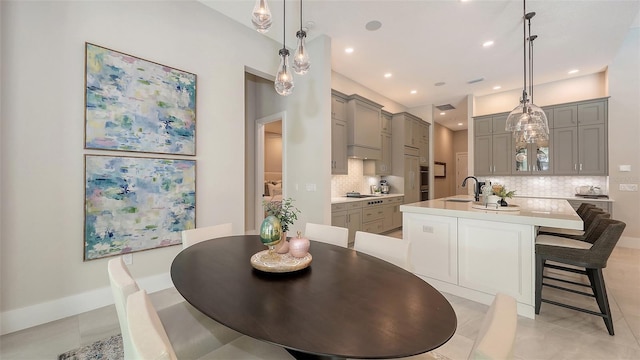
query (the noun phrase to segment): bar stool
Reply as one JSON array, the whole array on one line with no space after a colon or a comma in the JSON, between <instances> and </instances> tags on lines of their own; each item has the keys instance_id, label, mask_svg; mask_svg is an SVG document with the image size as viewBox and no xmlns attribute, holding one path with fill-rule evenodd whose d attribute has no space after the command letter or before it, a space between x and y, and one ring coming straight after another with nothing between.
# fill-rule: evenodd
<instances>
[{"instance_id":1,"label":"bar stool","mask_svg":"<svg viewBox=\"0 0 640 360\"><path fill-rule=\"evenodd\" d=\"M582 213L581 217L583 220L583 230L566 229L560 228L544 227L540 227L538 232L539 236L544 234L549 235L563 236L571 238L578 240L584 240L596 217L600 214L606 214L606 218L610 218L610 215L602 209L593 206L587 207Z\"/></svg>"},{"instance_id":2,"label":"bar stool","mask_svg":"<svg viewBox=\"0 0 640 360\"><path fill-rule=\"evenodd\" d=\"M593 229L583 241L560 236L540 235L536 238L535 252L536 264L535 313L539 315L542 302L575 310L602 317L610 335L614 335L613 321L611 315L602 269L606 267L607 261L611 253L619 239L626 225L624 222L610 219L599 216L594 222ZM542 298L542 286L546 286L590 297L595 297L600 313ZM550 268L584 275L588 277L590 285L544 275L544 268ZM593 294L543 282L543 278L579 286L591 287ZM569 265L574 267L551 264L547 264L547 261Z\"/></svg>"}]
</instances>

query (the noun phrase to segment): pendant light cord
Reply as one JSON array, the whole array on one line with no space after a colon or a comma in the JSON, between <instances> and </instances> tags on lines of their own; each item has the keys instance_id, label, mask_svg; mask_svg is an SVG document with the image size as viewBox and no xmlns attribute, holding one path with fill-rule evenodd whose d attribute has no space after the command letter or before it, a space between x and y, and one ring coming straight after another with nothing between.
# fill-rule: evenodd
<instances>
[{"instance_id":1,"label":"pendant light cord","mask_svg":"<svg viewBox=\"0 0 640 360\"><path fill-rule=\"evenodd\" d=\"M287 0L283 1L283 49L286 49L286 9L286 1Z\"/></svg>"},{"instance_id":2,"label":"pendant light cord","mask_svg":"<svg viewBox=\"0 0 640 360\"><path fill-rule=\"evenodd\" d=\"M527 76L526 57L526 6L526 0L523 0L523 86L523 97L522 101L524 106L526 103L527 97L526 88L527 90L526 80ZM523 106L523 111L525 110Z\"/></svg>"},{"instance_id":3,"label":"pendant light cord","mask_svg":"<svg viewBox=\"0 0 640 360\"><path fill-rule=\"evenodd\" d=\"M302 21L303 15L302 4L302 0L300 0L300 29L302 32Z\"/></svg>"}]
</instances>

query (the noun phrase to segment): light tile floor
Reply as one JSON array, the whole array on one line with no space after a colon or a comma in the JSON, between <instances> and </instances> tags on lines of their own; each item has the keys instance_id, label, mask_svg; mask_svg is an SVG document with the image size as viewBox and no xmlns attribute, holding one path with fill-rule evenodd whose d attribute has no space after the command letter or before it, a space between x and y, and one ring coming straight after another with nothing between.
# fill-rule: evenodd
<instances>
[{"instance_id":1,"label":"light tile floor","mask_svg":"<svg viewBox=\"0 0 640 360\"><path fill-rule=\"evenodd\" d=\"M546 304L542 305L541 313L535 320L519 317L514 356L518 359L640 359L640 250L616 248L610 258L605 274L610 303L614 316L615 336L609 336L601 318ZM80 346L119 333L117 316L113 305L6 335L0 337L0 359L56 359L59 354ZM444 294L455 309L458 319L458 327L454 337L436 351L452 359L466 359L488 306L450 295ZM151 294L155 307L161 308L182 299L174 288ZM579 305L595 304L593 299L571 294L567 296L546 287L543 296L569 299ZM399 236L396 232L390 236Z\"/></svg>"}]
</instances>

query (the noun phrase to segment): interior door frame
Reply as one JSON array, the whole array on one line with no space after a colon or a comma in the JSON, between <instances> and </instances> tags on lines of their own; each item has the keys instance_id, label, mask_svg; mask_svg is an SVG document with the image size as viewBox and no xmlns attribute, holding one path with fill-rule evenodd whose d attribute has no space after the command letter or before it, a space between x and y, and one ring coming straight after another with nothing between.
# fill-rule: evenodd
<instances>
[{"instance_id":1,"label":"interior door frame","mask_svg":"<svg viewBox=\"0 0 640 360\"><path fill-rule=\"evenodd\" d=\"M460 189L463 178L467 176L468 176L468 167L469 159L468 152L456 152L455 154L456 160L455 164L456 166L456 170L455 168L456 173L455 180L456 184L455 185L455 193L457 196ZM460 164L460 157L461 157L466 155L467 159L467 167L461 167ZM461 170L464 170L466 173L464 177L459 174ZM467 194L468 192L468 187L467 189ZM462 181L460 178L462 177Z\"/></svg>"},{"instance_id":2,"label":"interior door frame","mask_svg":"<svg viewBox=\"0 0 640 360\"><path fill-rule=\"evenodd\" d=\"M266 124L277 121L281 121L282 135L282 197L286 198L286 188L285 184L286 174L286 149L287 145L286 136L286 111L282 111L256 120L255 135L255 175L255 202L254 206L255 216L255 227L256 231L260 232L260 226L264 218L264 212L262 208L262 195L264 192L264 167L265 155L264 151L265 141L265 128Z\"/></svg>"}]
</instances>

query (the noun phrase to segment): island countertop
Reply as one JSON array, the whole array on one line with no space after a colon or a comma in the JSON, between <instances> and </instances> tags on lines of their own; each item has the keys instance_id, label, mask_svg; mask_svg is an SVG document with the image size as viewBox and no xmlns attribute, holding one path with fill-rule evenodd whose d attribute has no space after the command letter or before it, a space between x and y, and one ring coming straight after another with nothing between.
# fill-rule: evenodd
<instances>
[{"instance_id":1,"label":"island countertop","mask_svg":"<svg viewBox=\"0 0 640 360\"><path fill-rule=\"evenodd\" d=\"M517 198L507 199L509 204L519 206L517 211L501 211L473 208L480 203L472 202L473 198L466 195L455 196L402 205L400 207L400 211L410 213L446 216L518 224L583 230L583 221L566 200L545 198Z\"/></svg>"}]
</instances>

